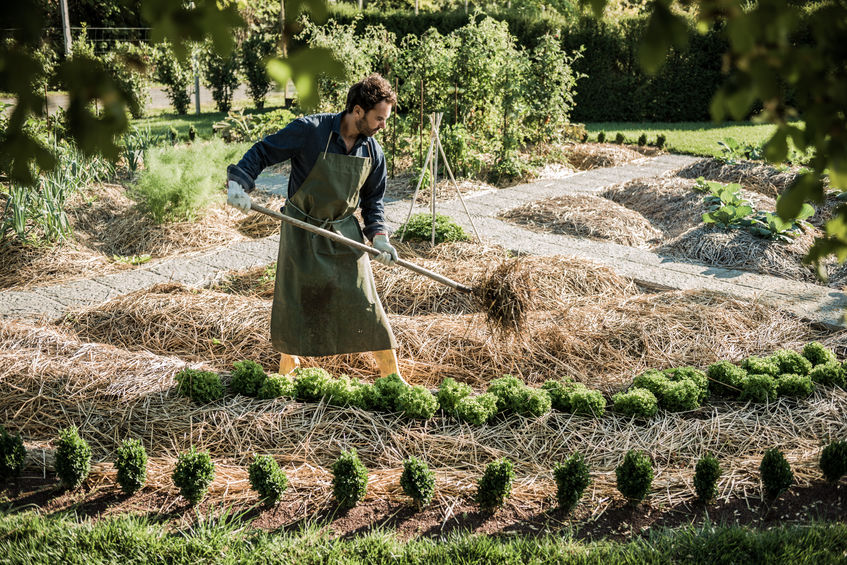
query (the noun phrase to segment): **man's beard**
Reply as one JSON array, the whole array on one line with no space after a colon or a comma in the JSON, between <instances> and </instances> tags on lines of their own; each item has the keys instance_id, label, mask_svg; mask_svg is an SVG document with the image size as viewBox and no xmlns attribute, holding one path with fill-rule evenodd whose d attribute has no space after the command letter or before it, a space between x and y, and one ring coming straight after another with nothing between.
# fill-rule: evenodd
<instances>
[{"instance_id":1,"label":"man's beard","mask_svg":"<svg viewBox=\"0 0 847 565\"><path fill-rule=\"evenodd\" d=\"M363 117L355 122L356 127L359 134L369 137L373 136L373 135L378 130L370 129L368 125L367 120Z\"/></svg>"}]
</instances>

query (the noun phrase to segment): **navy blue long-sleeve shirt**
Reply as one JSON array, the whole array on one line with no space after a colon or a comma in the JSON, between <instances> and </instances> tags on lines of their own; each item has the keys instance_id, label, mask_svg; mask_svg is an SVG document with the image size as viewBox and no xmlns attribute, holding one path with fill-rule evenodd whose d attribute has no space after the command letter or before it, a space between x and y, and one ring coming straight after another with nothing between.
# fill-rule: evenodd
<instances>
[{"instance_id":1,"label":"navy blue long-sleeve shirt","mask_svg":"<svg viewBox=\"0 0 847 565\"><path fill-rule=\"evenodd\" d=\"M331 133L333 138L329 141L328 152L363 157L369 157L368 148L372 159L371 171L360 191L359 205L364 222L363 233L370 241L377 232L386 232L383 201L386 185L386 162L382 148L374 138L359 135L349 153L340 132L341 119L345 112L336 114L319 114L301 117L293 121L281 130L268 136L256 143L246 152L237 165L229 165L227 172L228 180L235 180L249 192L255 188L255 180L265 167L291 159L291 169L288 188L288 199L294 195L316 163L319 156L327 146L327 142Z\"/></svg>"}]
</instances>

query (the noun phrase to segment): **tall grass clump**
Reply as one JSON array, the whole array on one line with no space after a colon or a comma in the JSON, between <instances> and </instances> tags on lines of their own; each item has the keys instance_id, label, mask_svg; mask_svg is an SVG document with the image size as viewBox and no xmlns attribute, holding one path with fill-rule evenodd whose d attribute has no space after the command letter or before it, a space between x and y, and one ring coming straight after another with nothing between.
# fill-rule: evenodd
<instances>
[{"instance_id":1,"label":"tall grass clump","mask_svg":"<svg viewBox=\"0 0 847 565\"><path fill-rule=\"evenodd\" d=\"M85 440L80 437L76 426L59 429L59 437L55 459L55 470L62 483L69 488L76 488L84 482L90 472L91 448Z\"/></svg>"},{"instance_id":2,"label":"tall grass clump","mask_svg":"<svg viewBox=\"0 0 847 565\"><path fill-rule=\"evenodd\" d=\"M132 195L157 223L192 220L198 217L204 209L214 203L223 201L224 195L222 189L227 164L238 159L248 148L247 144L227 144L218 138L207 142L175 147L158 147L149 149L145 156L145 168L139 175L131 191Z\"/></svg>"},{"instance_id":3,"label":"tall grass clump","mask_svg":"<svg viewBox=\"0 0 847 565\"><path fill-rule=\"evenodd\" d=\"M126 494L131 495L141 489L146 482L147 476L147 454L143 444L137 439L131 438L123 441L117 450L115 462L115 466L117 470L117 481L121 488Z\"/></svg>"}]
</instances>

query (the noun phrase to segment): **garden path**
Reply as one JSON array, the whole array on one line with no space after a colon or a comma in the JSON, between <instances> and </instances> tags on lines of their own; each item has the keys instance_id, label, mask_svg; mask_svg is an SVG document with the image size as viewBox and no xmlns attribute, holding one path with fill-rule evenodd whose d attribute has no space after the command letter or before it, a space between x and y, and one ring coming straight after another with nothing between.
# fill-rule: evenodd
<instances>
[{"instance_id":1,"label":"garden path","mask_svg":"<svg viewBox=\"0 0 847 565\"><path fill-rule=\"evenodd\" d=\"M847 294L836 289L737 270L717 268L671 260L647 250L564 235L534 232L496 218L500 211L531 201L572 193L599 193L608 186L638 178L658 176L691 164L697 158L678 155L661 155L618 166L585 171L562 178L542 180L465 197L467 208L486 243L498 244L516 252L540 255L565 255L581 257L603 264L645 286L660 289L709 289L742 299L756 299L776 305L808 320L834 327L845 327L844 314L847 309ZM0 316L56 319L73 309L96 305L123 294L145 288L160 282L174 281L193 286L207 285L228 271L267 265L277 259L278 235L262 239L236 243L213 250L155 262L134 270L61 284L39 287L30 290L0 292ZM395 229L405 220L409 210L409 200L386 201L386 218ZM437 212L448 214L469 231L471 227L460 201L437 203ZM283 177L265 174L261 178L262 189L269 190L285 185Z\"/></svg>"}]
</instances>

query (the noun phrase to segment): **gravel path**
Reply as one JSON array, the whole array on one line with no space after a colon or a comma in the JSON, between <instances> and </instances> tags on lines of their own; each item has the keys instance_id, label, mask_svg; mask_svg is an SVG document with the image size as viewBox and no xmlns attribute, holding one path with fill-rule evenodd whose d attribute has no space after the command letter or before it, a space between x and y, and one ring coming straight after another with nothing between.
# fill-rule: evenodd
<instances>
[{"instance_id":1,"label":"gravel path","mask_svg":"<svg viewBox=\"0 0 847 565\"><path fill-rule=\"evenodd\" d=\"M564 235L533 232L497 219L498 212L527 202L573 193L599 193L608 186L638 178L658 176L690 164L697 158L677 155L664 155L652 158L645 158L625 165L582 172L563 178L543 180L467 197L464 202L485 242L499 244L514 251L540 255L570 255L592 260L605 265L645 286L661 289L709 289L742 299L760 299L792 312L803 318L833 327L846 327L843 318L847 305L847 294L830 288L747 272L674 261L646 250L610 243L586 240ZM152 263L135 270L68 283L41 287L28 291L0 291L0 316L57 319L72 309L94 305L159 282L175 281L194 286L207 285L228 271L269 264L277 259L278 235L259 240L235 243L215 250ZM410 200L386 202L386 217L395 229L405 220L409 212ZM448 214L471 233L472 226L459 200L438 204L438 212ZM286 185L284 176L264 174L260 183L266 191Z\"/></svg>"}]
</instances>

